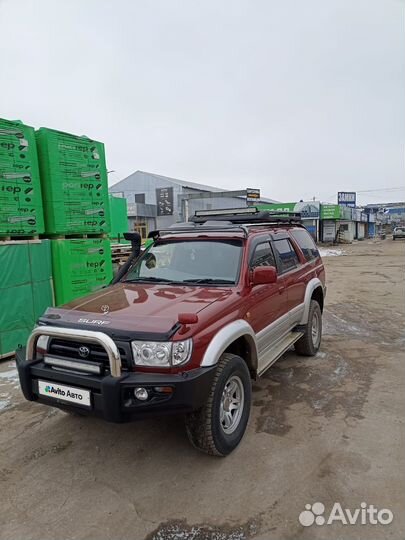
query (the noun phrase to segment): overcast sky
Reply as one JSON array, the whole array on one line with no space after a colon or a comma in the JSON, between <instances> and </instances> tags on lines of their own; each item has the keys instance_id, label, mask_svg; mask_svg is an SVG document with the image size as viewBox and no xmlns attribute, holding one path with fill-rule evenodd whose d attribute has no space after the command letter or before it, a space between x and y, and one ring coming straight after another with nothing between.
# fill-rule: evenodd
<instances>
[{"instance_id":1,"label":"overcast sky","mask_svg":"<svg viewBox=\"0 0 405 540\"><path fill-rule=\"evenodd\" d=\"M404 186L402 191L359 193L359 202L405 201L405 57L404 2L400 0L237 0L223 1L199 0L66 0L0 0L0 115L11 120L17 118L36 127L45 126L88 136L105 142L111 184L138 169L230 189L260 187L262 195L287 202L314 197L335 203L337 190L372 190Z\"/></svg>"}]
</instances>

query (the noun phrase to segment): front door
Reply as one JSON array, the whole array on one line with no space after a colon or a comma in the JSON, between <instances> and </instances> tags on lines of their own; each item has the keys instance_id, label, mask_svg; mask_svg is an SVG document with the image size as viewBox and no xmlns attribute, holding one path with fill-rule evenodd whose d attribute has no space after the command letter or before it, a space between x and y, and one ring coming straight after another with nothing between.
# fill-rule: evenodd
<instances>
[{"instance_id":1,"label":"front door","mask_svg":"<svg viewBox=\"0 0 405 540\"><path fill-rule=\"evenodd\" d=\"M263 367L260 362L260 359L265 357L266 351L275 345L289 330L288 312L287 291L285 284L285 280L283 276L279 276L277 283L255 285L251 290L249 297L249 306L246 317L256 334L259 360L259 373ZM259 243L255 246L251 255L249 265L251 270L258 266L276 266L276 261L269 239Z\"/></svg>"}]
</instances>

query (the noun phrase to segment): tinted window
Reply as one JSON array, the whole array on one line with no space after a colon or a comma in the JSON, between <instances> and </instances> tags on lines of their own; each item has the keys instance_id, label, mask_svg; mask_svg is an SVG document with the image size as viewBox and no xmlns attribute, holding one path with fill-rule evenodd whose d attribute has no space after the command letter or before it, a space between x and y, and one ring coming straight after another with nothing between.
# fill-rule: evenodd
<instances>
[{"instance_id":1,"label":"tinted window","mask_svg":"<svg viewBox=\"0 0 405 540\"><path fill-rule=\"evenodd\" d=\"M297 255L290 241L286 239L281 240L275 240L274 245L275 249L278 254L281 268L281 272L285 272L294 268L299 264L299 260Z\"/></svg>"},{"instance_id":2,"label":"tinted window","mask_svg":"<svg viewBox=\"0 0 405 540\"><path fill-rule=\"evenodd\" d=\"M315 258L319 256L318 250L311 236L306 230L302 229L303 230L295 230L291 231L292 236L296 241L301 249L307 261L313 260Z\"/></svg>"},{"instance_id":3,"label":"tinted window","mask_svg":"<svg viewBox=\"0 0 405 540\"><path fill-rule=\"evenodd\" d=\"M258 245L255 249L252 259L251 263L251 267L254 268L260 266L276 266L274 256L270 244L267 242Z\"/></svg>"}]
</instances>

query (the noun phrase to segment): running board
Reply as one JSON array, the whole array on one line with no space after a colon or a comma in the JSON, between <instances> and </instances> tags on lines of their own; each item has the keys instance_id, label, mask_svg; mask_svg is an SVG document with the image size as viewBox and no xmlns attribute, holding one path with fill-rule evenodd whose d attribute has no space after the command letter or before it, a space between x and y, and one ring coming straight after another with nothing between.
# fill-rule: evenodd
<instances>
[{"instance_id":1,"label":"running board","mask_svg":"<svg viewBox=\"0 0 405 540\"><path fill-rule=\"evenodd\" d=\"M268 369L297 341L304 335L303 332L299 332L295 330L296 331L292 331L281 340L276 346L271 348L267 354L265 353L264 357L260 359L260 363L265 365L257 374L259 377Z\"/></svg>"}]
</instances>

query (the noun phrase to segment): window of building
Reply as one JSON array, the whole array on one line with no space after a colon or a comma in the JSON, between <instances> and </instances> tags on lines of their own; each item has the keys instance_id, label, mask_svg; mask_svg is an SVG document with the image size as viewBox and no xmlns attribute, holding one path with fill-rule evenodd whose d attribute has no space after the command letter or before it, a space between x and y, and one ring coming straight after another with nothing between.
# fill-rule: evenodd
<instances>
[{"instance_id":1,"label":"window of building","mask_svg":"<svg viewBox=\"0 0 405 540\"><path fill-rule=\"evenodd\" d=\"M254 251L251 262L251 269L259 266L276 266L274 255L271 247L269 243L266 242L261 244L257 245Z\"/></svg>"},{"instance_id":2,"label":"window of building","mask_svg":"<svg viewBox=\"0 0 405 540\"><path fill-rule=\"evenodd\" d=\"M318 249L309 233L304 229L293 229L291 233L293 237L298 244L302 251L307 261L313 260L313 259L318 257L319 255Z\"/></svg>"},{"instance_id":3,"label":"window of building","mask_svg":"<svg viewBox=\"0 0 405 540\"><path fill-rule=\"evenodd\" d=\"M139 194L135 194L135 203L145 204L145 194L143 193L137 193Z\"/></svg>"},{"instance_id":4,"label":"window of building","mask_svg":"<svg viewBox=\"0 0 405 540\"><path fill-rule=\"evenodd\" d=\"M297 255L291 243L288 239L283 239L281 240L276 240L273 245L279 258L280 266L281 273L286 272L294 268L299 265L299 260Z\"/></svg>"}]
</instances>

